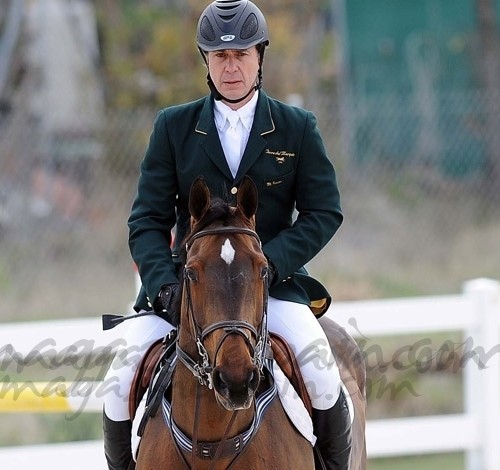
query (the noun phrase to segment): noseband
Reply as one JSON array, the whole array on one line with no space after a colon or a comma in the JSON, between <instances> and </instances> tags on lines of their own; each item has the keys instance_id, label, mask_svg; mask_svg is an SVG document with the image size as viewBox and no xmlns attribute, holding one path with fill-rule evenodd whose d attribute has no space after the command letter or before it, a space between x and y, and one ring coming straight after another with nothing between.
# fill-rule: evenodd
<instances>
[{"instance_id":1,"label":"noseband","mask_svg":"<svg viewBox=\"0 0 500 470\"><path fill-rule=\"evenodd\" d=\"M198 361L194 361L177 343L177 355L179 359L192 373L198 380L200 384L212 389L213 385L212 373L214 369L218 352L227 337L234 334L240 335L244 340L251 353L253 363L261 372L263 367L265 358L267 337L267 286L264 290L262 320L258 328L246 321L240 320L227 320L215 322L202 329L195 318L190 289L190 280L184 267L183 279L188 307L188 313L196 335L196 344L199 356ZM255 231L244 227L225 226L200 231L189 237L186 243L186 252L188 253L193 243L200 238L211 235L232 234L248 235L256 239L261 247L260 239ZM219 330L225 331L217 346L214 359L214 365L212 365L207 351L204 345L204 341L208 335ZM248 336L248 332L255 338L256 344L252 345ZM267 279L263 278L263 284Z\"/></svg>"}]
</instances>

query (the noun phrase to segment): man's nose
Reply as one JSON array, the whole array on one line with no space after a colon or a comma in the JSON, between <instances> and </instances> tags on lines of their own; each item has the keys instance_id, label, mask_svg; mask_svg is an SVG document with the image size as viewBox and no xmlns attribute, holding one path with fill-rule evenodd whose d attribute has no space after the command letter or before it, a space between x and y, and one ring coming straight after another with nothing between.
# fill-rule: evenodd
<instances>
[{"instance_id":1,"label":"man's nose","mask_svg":"<svg viewBox=\"0 0 500 470\"><path fill-rule=\"evenodd\" d=\"M230 56L229 56L226 61L226 65L225 66L227 71L234 72L237 68L237 62L234 57Z\"/></svg>"}]
</instances>

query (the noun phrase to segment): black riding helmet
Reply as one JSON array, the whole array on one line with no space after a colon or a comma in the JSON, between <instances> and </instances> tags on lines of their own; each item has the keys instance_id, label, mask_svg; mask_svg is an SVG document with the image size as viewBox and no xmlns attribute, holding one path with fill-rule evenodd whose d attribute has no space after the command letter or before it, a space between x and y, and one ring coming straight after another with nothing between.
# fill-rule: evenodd
<instances>
[{"instance_id":1,"label":"black riding helmet","mask_svg":"<svg viewBox=\"0 0 500 470\"><path fill-rule=\"evenodd\" d=\"M197 28L197 45L205 61L207 52L226 49L242 50L257 46L259 54L259 68L257 85L251 89L247 95L237 100L230 100L222 96L216 88L209 74L207 76L208 85L217 100L223 99L231 103L237 103L244 100L252 91L261 88L262 82L262 66L265 48L269 43L269 36L265 17L257 6L249 0L215 0L205 8L200 17Z\"/></svg>"}]
</instances>

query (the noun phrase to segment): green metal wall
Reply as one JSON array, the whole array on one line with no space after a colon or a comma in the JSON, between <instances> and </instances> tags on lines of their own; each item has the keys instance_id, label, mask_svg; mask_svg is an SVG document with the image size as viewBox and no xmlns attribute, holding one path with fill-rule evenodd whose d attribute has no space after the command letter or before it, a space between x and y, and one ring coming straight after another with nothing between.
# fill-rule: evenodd
<instances>
[{"instance_id":1,"label":"green metal wall","mask_svg":"<svg viewBox=\"0 0 500 470\"><path fill-rule=\"evenodd\" d=\"M480 79L477 66L477 21L474 0L344 0L344 6L346 35L344 39L347 70L346 78L351 110L351 150L358 161L371 161L378 160L394 165L406 165L410 163L433 165L449 176L466 176L481 171L485 163L483 138L471 122L480 121L485 97L479 93ZM497 20L500 16L500 0L496 0Z\"/></svg>"},{"instance_id":2,"label":"green metal wall","mask_svg":"<svg viewBox=\"0 0 500 470\"><path fill-rule=\"evenodd\" d=\"M430 67L429 73L438 81L440 89L465 88L471 86L472 75L468 47L472 38L475 26L474 0L346 0L346 14L349 45L350 77L354 82L356 91L370 93L383 91L406 92L414 88L414 67ZM436 65L439 56L441 63Z\"/></svg>"}]
</instances>

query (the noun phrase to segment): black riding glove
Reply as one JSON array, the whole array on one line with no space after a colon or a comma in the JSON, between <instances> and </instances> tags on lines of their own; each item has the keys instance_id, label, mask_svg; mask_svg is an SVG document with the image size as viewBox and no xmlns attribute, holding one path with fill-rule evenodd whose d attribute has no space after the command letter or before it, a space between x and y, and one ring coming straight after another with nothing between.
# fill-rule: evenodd
<instances>
[{"instance_id":1,"label":"black riding glove","mask_svg":"<svg viewBox=\"0 0 500 470\"><path fill-rule=\"evenodd\" d=\"M158 295L153 304L153 308L156 314L167 321L175 327L179 324L180 292L180 286L177 282L173 284L167 284L162 286Z\"/></svg>"}]
</instances>

